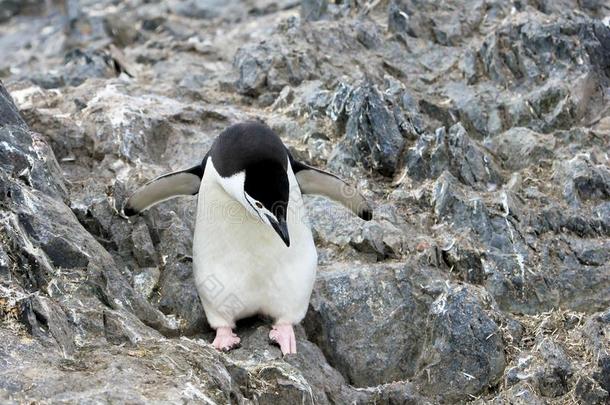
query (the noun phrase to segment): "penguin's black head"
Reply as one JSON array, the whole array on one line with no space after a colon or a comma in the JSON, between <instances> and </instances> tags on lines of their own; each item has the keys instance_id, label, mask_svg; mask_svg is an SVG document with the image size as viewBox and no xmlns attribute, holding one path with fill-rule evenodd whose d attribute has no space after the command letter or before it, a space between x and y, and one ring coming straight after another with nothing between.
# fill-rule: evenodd
<instances>
[{"instance_id":1,"label":"penguin's black head","mask_svg":"<svg viewBox=\"0 0 610 405\"><path fill-rule=\"evenodd\" d=\"M214 166L220 176L220 181L226 191L238 201L253 215L259 217L262 222L270 226L280 237L287 247L291 246L286 222L289 198L288 166L289 162L287 150L279 138L270 128L263 124L255 122L233 125L219 135L211 149L209 155Z\"/></svg>"}]
</instances>

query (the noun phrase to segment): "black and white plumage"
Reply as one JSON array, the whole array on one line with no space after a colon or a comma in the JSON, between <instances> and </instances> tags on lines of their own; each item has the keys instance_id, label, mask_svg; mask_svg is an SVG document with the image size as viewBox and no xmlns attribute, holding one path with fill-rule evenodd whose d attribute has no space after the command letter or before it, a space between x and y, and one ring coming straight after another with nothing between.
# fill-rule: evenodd
<instances>
[{"instance_id":1,"label":"black and white plumage","mask_svg":"<svg viewBox=\"0 0 610 405\"><path fill-rule=\"evenodd\" d=\"M250 122L231 126L219 135L200 165L187 170L167 174L149 182L134 193L127 202L123 212L130 217L161 201L180 195L199 194L193 249L194 277L209 324L218 331L214 344L218 349L228 349L238 344L240 339L232 332L236 320L256 314L271 316L275 325L269 336L280 345L283 353L295 353L296 347L292 326L302 320L306 312L316 273L317 255L301 194L321 194L342 203L364 219L372 219L368 203L356 190L332 174L313 168L294 159L277 135L264 124Z\"/></svg>"}]
</instances>

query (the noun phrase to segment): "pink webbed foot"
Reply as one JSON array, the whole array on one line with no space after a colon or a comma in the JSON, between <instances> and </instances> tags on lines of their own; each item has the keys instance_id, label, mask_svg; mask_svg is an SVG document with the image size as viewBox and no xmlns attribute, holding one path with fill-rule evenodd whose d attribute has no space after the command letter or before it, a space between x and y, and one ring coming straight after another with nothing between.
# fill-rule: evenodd
<instances>
[{"instance_id":1,"label":"pink webbed foot","mask_svg":"<svg viewBox=\"0 0 610 405\"><path fill-rule=\"evenodd\" d=\"M296 345L296 340L293 329L292 325L275 325L272 329L269 334L269 338L275 343L279 345L283 355L290 354L297 354Z\"/></svg>"},{"instance_id":2,"label":"pink webbed foot","mask_svg":"<svg viewBox=\"0 0 610 405\"><path fill-rule=\"evenodd\" d=\"M240 338L234 333L230 327L220 327L216 329L216 336L212 344L218 350L225 351L229 351L240 346Z\"/></svg>"}]
</instances>

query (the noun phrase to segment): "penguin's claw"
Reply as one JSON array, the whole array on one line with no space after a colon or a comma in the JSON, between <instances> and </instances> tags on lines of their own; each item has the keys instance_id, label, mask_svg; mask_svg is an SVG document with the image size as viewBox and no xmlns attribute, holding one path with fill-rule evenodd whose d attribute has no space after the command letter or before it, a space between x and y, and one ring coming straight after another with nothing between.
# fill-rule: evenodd
<instances>
[{"instance_id":1,"label":"penguin's claw","mask_svg":"<svg viewBox=\"0 0 610 405\"><path fill-rule=\"evenodd\" d=\"M219 327L216 331L216 336L212 344L216 349L220 351L227 352L240 346L240 338L233 332L231 328L227 327Z\"/></svg>"},{"instance_id":2,"label":"penguin's claw","mask_svg":"<svg viewBox=\"0 0 610 405\"><path fill-rule=\"evenodd\" d=\"M296 340L293 329L292 325L275 325L269 333L269 337L271 341L279 345L283 355L292 354L297 354L296 344Z\"/></svg>"}]
</instances>

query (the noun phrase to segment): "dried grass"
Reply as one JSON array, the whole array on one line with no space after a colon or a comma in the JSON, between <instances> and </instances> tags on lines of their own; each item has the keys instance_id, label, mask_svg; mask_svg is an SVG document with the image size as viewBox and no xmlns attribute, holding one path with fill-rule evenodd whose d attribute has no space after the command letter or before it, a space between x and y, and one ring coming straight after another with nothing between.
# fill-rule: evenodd
<instances>
[{"instance_id":1,"label":"dried grass","mask_svg":"<svg viewBox=\"0 0 610 405\"><path fill-rule=\"evenodd\" d=\"M500 329L503 334L506 347L506 355L507 365L502 381L497 390L491 397L510 388L506 385L508 371L517 364L520 353L527 351L535 356L543 342L548 339L561 346L569 358L574 369L570 382L570 391L559 398L545 398L548 404L562 405L567 404L576 404L580 403L575 394L577 383L581 378L590 379L591 372L597 367L597 359L588 340L583 335L584 326L587 317L586 313L557 309L534 315L515 315L514 318L519 321L524 328L523 336L520 342L513 342L513 338L508 329L507 325L502 325ZM539 394L535 388L527 381L522 382L533 392Z\"/></svg>"}]
</instances>

